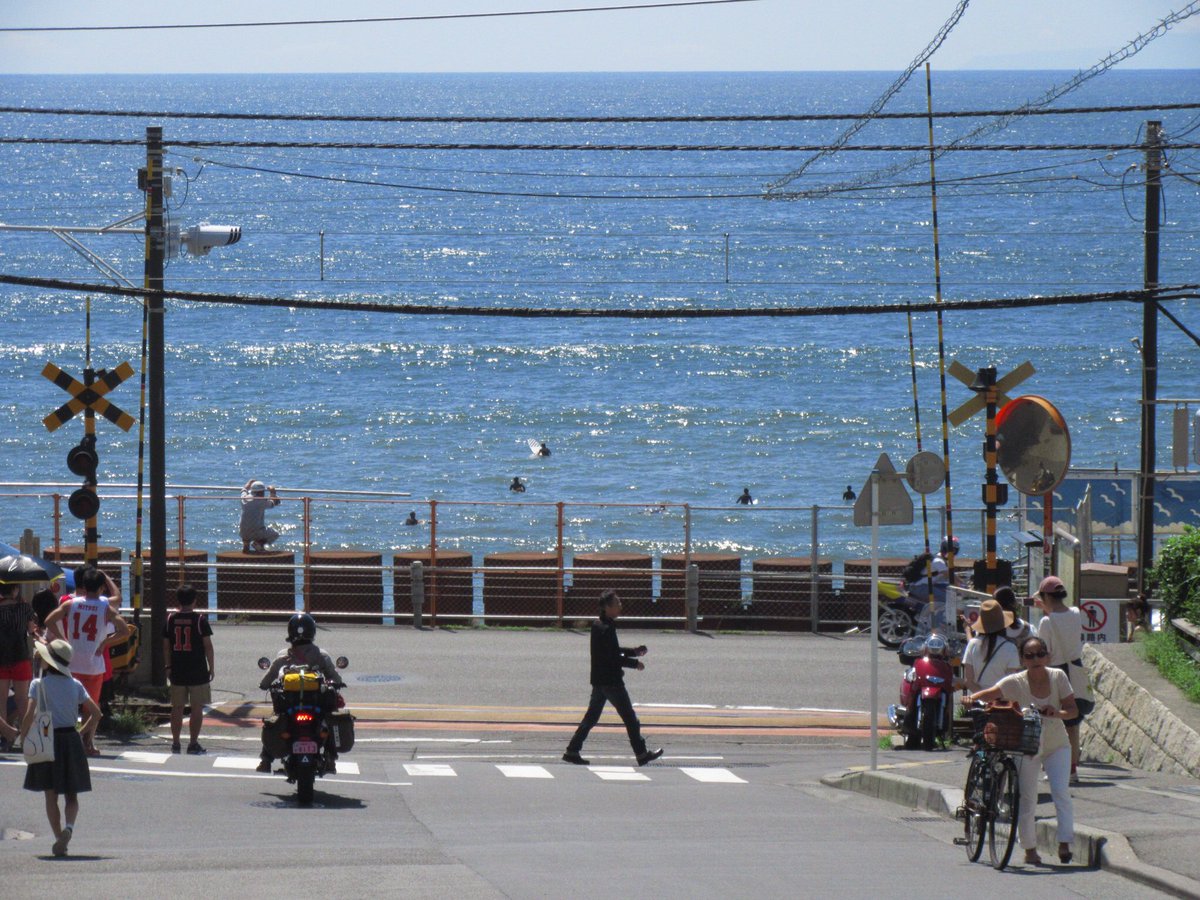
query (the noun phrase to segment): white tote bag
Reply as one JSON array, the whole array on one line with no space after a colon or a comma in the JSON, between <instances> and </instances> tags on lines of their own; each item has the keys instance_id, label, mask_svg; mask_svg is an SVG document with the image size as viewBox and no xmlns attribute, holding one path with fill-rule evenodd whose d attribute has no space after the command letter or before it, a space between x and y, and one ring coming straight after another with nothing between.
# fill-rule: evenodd
<instances>
[{"instance_id":1,"label":"white tote bag","mask_svg":"<svg viewBox=\"0 0 1200 900\"><path fill-rule=\"evenodd\" d=\"M54 744L54 728L51 714L46 708L43 698L44 684L39 684L38 699L34 720L23 741L23 753L25 762L29 765L42 762L51 762L55 759Z\"/></svg>"}]
</instances>

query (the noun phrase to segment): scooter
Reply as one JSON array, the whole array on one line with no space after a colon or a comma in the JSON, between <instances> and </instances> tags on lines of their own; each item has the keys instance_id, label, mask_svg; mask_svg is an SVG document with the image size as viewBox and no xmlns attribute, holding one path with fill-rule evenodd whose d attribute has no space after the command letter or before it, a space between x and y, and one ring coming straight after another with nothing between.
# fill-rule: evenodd
<instances>
[{"instance_id":1,"label":"scooter","mask_svg":"<svg viewBox=\"0 0 1200 900\"><path fill-rule=\"evenodd\" d=\"M904 738L905 749L935 750L937 738L949 738L952 732L954 674L948 660L949 647L947 641L936 633L927 638L912 638L903 645L900 651L901 661L907 664L900 690L900 703L889 706L888 717L891 724Z\"/></svg>"},{"instance_id":2,"label":"scooter","mask_svg":"<svg viewBox=\"0 0 1200 900\"><path fill-rule=\"evenodd\" d=\"M898 649L907 640L916 636L922 623L928 621L927 605L907 592L903 585L898 585L892 582L879 581L877 586L879 604L877 638L883 647L893 650Z\"/></svg>"},{"instance_id":3,"label":"scooter","mask_svg":"<svg viewBox=\"0 0 1200 900\"><path fill-rule=\"evenodd\" d=\"M334 683L325 679L318 669L304 665L284 666L269 688L275 714L263 720L262 740L264 751L281 761L288 782L297 785L297 803L307 807L313 803L315 779L335 770L334 751L339 754L351 750L354 740L353 717L345 707L344 699ZM345 656L336 659L335 666L340 670L349 666ZM257 663L261 669L268 669L272 662L263 656Z\"/></svg>"}]
</instances>

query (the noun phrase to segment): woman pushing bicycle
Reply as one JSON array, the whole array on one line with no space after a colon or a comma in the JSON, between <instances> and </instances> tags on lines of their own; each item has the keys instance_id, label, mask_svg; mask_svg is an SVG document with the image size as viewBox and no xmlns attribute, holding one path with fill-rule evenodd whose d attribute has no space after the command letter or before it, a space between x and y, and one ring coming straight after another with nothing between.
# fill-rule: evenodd
<instances>
[{"instance_id":1,"label":"woman pushing bicycle","mask_svg":"<svg viewBox=\"0 0 1200 900\"><path fill-rule=\"evenodd\" d=\"M1034 706L1043 718L1039 752L1035 757L1018 759L1020 794L1018 817L1018 837L1027 865L1040 865L1042 861L1037 851L1035 819L1038 791L1038 771L1044 769L1049 781L1057 819L1058 857L1063 864L1071 862L1074 836L1072 800L1069 791L1071 749L1064 721L1073 719L1078 713L1074 696L1068 676L1059 669L1048 667L1048 649L1040 637L1029 637L1020 644L1020 659L1025 671L1005 677L992 687L970 694L969 701L991 701L1001 699L1018 702L1022 707Z\"/></svg>"}]
</instances>

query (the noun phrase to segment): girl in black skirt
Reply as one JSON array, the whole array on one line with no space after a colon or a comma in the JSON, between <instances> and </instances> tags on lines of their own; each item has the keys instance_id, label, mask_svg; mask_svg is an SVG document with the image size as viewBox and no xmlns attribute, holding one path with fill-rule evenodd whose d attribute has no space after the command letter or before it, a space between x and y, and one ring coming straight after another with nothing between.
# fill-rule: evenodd
<instances>
[{"instance_id":1,"label":"girl in black skirt","mask_svg":"<svg viewBox=\"0 0 1200 900\"><path fill-rule=\"evenodd\" d=\"M31 682L26 713L20 729L20 741L24 739L41 707L51 713L54 730L54 761L29 764L24 783L25 790L44 792L48 820L55 838L52 850L56 857L65 856L78 813L78 794L92 790L86 753L76 723L81 705L86 713L84 729L100 716L100 710L81 683L69 674L73 647L65 640L54 640L48 644L38 643L35 651L42 662L42 677ZM65 825L61 821L58 803L59 794L65 795Z\"/></svg>"}]
</instances>

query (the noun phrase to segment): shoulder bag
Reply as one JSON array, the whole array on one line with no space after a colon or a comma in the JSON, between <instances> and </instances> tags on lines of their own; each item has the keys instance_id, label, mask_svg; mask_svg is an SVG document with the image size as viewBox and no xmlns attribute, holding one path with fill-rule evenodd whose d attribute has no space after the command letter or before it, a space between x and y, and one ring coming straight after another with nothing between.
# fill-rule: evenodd
<instances>
[{"instance_id":1,"label":"shoulder bag","mask_svg":"<svg viewBox=\"0 0 1200 900\"><path fill-rule=\"evenodd\" d=\"M44 762L51 762L55 760L54 743L54 728L50 711L46 708L44 699L45 683L39 683L37 706L33 722L23 741L23 753L25 762L29 765Z\"/></svg>"}]
</instances>

